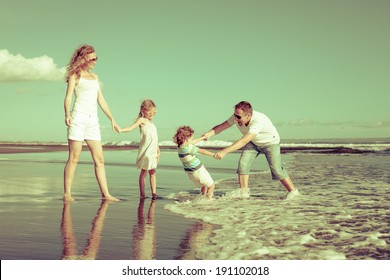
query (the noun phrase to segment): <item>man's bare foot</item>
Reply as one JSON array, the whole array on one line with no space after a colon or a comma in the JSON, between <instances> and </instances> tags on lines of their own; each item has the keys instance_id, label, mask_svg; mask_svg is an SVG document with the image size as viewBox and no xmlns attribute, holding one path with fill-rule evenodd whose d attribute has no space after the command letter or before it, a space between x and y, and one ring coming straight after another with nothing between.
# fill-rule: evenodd
<instances>
[{"instance_id":1,"label":"man's bare foot","mask_svg":"<svg viewBox=\"0 0 390 280\"><path fill-rule=\"evenodd\" d=\"M63 201L66 202L73 202L76 200L70 195L64 195L63 197Z\"/></svg>"}]
</instances>

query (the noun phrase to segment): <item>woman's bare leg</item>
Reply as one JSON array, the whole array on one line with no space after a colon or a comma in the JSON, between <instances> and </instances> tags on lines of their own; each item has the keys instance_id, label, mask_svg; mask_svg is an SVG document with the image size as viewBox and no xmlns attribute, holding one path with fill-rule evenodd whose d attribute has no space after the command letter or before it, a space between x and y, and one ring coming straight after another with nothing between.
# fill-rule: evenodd
<instances>
[{"instance_id":1,"label":"woman's bare leg","mask_svg":"<svg viewBox=\"0 0 390 280\"><path fill-rule=\"evenodd\" d=\"M65 166L64 171L64 194L63 199L67 202L74 201L74 199L71 194L71 190L77 165L79 160L82 149L82 142L78 141L70 140L68 140L68 145L69 153L68 160Z\"/></svg>"},{"instance_id":2,"label":"woman's bare leg","mask_svg":"<svg viewBox=\"0 0 390 280\"><path fill-rule=\"evenodd\" d=\"M98 141L86 140L87 143L94 161L95 173L96 178L98 182L102 196L103 199L106 199L110 201L118 201L118 199L110 195L108 188L105 167L104 162L104 158L102 145L100 141Z\"/></svg>"}]
</instances>

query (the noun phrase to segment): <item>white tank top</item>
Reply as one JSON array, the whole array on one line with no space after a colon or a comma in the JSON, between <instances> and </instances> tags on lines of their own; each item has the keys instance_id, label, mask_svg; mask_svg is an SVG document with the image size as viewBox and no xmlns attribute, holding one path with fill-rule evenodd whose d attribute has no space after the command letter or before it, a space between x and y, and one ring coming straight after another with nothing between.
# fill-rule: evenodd
<instances>
[{"instance_id":1,"label":"white tank top","mask_svg":"<svg viewBox=\"0 0 390 280\"><path fill-rule=\"evenodd\" d=\"M97 114L97 99L100 86L98 79L92 80L85 79L80 77L77 87L75 89L75 100L73 108L73 111L75 111L87 114Z\"/></svg>"}]
</instances>

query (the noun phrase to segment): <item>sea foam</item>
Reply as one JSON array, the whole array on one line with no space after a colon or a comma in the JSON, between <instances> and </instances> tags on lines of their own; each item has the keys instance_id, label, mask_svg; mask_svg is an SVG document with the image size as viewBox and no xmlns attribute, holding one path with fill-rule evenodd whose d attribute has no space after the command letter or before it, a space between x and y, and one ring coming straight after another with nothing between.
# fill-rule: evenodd
<instances>
[{"instance_id":1,"label":"sea foam","mask_svg":"<svg viewBox=\"0 0 390 280\"><path fill-rule=\"evenodd\" d=\"M176 202L168 204L164 208L189 218L199 220L218 226L208 233L208 246L197 245L197 258L204 259L212 258L217 259L300 259L323 260L362 259L388 259L390 255L386 240L390 238L387 220L390 216L387 204L390 199L387 180L382 175L388 165L387 157L364 156L302 155L296 157L288 169L302 195L289 201L285 200L287 192L280 184L272 182L267 173L254 174L250 178L250 193L243 196L236 180L221 181L216 185L217 194L211 203L197 203L196 194L188 193L173 194L172 197L176 197ZM375 165L379 171L375 173L369 172L368 166ZM351 184L351 176L355 177ZM193 232L195 236L201 233Z\"/></svg>"}]
</instances>

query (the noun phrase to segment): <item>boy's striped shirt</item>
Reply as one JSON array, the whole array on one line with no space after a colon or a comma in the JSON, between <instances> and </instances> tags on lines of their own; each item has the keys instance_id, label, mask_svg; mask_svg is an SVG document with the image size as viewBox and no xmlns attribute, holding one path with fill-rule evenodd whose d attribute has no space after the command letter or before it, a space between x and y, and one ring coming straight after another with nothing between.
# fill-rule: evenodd
<instances>
[{"instance_id":1,"label":"boy's striped shirt","mask_svg":"<svg viewBox=\"0 0 390 280\"><path fill-rule=\"evenodd\" d=\"M197 156L199 148L192 144L182 144L178 149L178 155L183 165L186 172L192 172L200 168L203 165Z\"/></svg>"}]
</instances>

